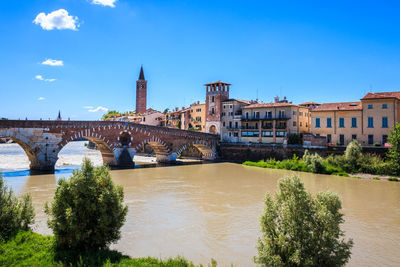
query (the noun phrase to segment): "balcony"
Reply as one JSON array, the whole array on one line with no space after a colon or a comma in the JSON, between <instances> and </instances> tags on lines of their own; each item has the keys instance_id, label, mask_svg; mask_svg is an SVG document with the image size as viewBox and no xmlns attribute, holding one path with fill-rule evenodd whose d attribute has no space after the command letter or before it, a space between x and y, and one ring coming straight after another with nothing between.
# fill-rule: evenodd
<instances>
[{"instance_id":1,"label":"balcony","mask_svg":"<svg viewBox=\"0 0 400 267\"><path fill-rule=\"evenodd\" d=\"M246 121L263 120L288 120L292 118L289 116L246 116L242 115L241 119Z\"/></svg>"},{"instance_id":2,"label":"balcony","mask_svg":"<svg viewBox=\"0 0 400 267\"><path fill-rule=\"evenodd\" d=\"M244 126L241 126L241 129L251 129L258 130L258 126L257 128L254 126L246 126L248 127Z\"/></svg>"}]
</instances>

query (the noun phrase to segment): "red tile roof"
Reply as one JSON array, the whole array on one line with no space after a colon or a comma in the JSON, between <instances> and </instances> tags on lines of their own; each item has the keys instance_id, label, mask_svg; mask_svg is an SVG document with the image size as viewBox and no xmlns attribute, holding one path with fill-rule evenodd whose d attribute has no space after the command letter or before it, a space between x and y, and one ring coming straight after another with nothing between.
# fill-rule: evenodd
<instances>
[{"instance_id":1,"label":"red tile roof","mask_svg":"<svg viewBox=\"0 0 400 267\"><path fill-rule=\"evenodd\" d=\"M315 102L309 101L307 102L306 102L299 104L299 106L312 105L320 105L320 104Z\"/></svg>"},{"instance_id":2,"label":"red tile roof","mask_svg":"<svg viewBox=\"0 0 400 267\"><path fill-rule=\"evenodd\" d=\"M255 108L272 107L281 107L298 106L291 103L254 103L256 104L251 104L247 106L242 107L244 108Z\"/></svg>"},{"instance_id":3,"label":"red tile roof","mask_svg":"<svg viewBox=\"0 0 400 267\"><path fill-rule=\"evenodd\" d=\"M394 98L400 100L400 92L381 92L379 93L369 93L362 98L361 100L378 99L387 99Z\"/></svg>"},{"instance_id":4,"label":"red tile roof","mask_svg":"<svg viewBox=\"0 0 400 267\"><path fill-rule=\"evenodd\" d=\"M330 111L355 110L362 110L361 102L359 101L357 102L347 102L329 103L325 103L321 104L313 109L312 110L313 112L324 111Z\"/></svg>"},{"instance_id":5,"label":"red tile roof","mask_svg":"<svg viewBox=\"0 0 400 267\"><path fill-rule=\"evenodd\" d=\"M238 99L227 99L221 102L228 102L235 101L247 104L250 104L250 101Z\"/></svg>"}]
</instances>

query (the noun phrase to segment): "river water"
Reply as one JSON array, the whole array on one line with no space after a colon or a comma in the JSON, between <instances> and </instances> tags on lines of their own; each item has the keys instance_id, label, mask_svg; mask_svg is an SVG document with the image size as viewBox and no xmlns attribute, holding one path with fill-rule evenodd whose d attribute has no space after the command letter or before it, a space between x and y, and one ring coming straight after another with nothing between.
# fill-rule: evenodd
<instances>
[{"instance_id":1,"label":"river water","mask_svg":"<svg viewBox=\"0 0 400 267\"><path fill-rule=\"evenodd\" d=\"M266 193L273 193L276 189L278 179L293 173L289 171L257 168L228 163L190 165L112 171L113 180L124 187L125 201L129 208L126 222L122 229L122 239L111 247L133 257L167 257L181 255L197 263L207 264L212 257L217 260L219 266L253 266L252 260L256 253L256 241L259 234L259 217L263 209L263 199ZM304 173L298 173L308 189L313 193L328 189L336 193L341 197L346 221L343 226L347 237L352 238L355 244L352 250L352 258L347 266L400 266L400 183L329 176ZM0 167L7 182L17 193L31 193L36 213L36 223L33 230L43 234L52 234L47 226L43 208L44 203L52 199L58 178L70 176L71 169L77 168L84 155L90 157L97 165L101 164L101 155L96 151L88 150L79 142L75 142L63 149L55 175L45 175L29 176L27 158L17 144L0 145Z\"/></svg>"}]
</instances>

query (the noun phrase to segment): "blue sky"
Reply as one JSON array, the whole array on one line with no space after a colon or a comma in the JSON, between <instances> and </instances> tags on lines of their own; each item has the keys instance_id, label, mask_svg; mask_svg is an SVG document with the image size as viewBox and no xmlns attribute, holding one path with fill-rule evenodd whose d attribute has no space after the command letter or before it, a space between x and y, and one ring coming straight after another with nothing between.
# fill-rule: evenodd
<instances>
[{"instance_id":1,"label":"blue sky","mask_svg":"<svg viewBox=\"0 0 400 267\"><path fill-rule=\"evenodd\" d=\"M64 119L69 117L74 120L95 120L101 118L103 111L91 112L100 107L122 111L135 110L135 83L142 63L148 83L148 106L157 109L187 106L197 100L204 101L205 95L204 83L220 80L232 83L231 97L246 99L258 99L269 103L275 95L286 96L296 104L307 101L326 102L359 100L367 91L400 91L400 4L396 1L215 1L170 1L118 0L110 7L111 0L76 0L1 0L0 5L0 29L2 38L0 44L0 117L39 119L55 118L60 109ZM52 21L48 15L63 8L68 14L65 25L58 20ZM62 61L62 66L41 65L47 59Z\"/></svg>"}]
</instances>

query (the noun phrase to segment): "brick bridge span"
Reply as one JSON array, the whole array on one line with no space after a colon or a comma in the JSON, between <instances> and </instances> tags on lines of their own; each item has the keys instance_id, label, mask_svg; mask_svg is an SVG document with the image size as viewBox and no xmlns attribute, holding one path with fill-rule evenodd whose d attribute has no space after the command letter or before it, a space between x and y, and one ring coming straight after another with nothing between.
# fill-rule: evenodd
<instances>
[{"instance_id":1,"label":"brick bridge span","mask_svg":"<svg viewBox=\"0 0 400 267\"><path fill-rule=\"evenodd\" d=\"M143 125L134 123L122 122L94 121L44 121L0 120L0 137L12 139L22 147L26 153L30 161L30 169L40 171L53 171L60 151L65 145L74 140L80 138L85 138L95 143L101 152L104 163L112 167L126 167L126 165L133 165L133 156L146 145L151 146L156 154L157 162L166 162L175 161L180 154L187 148L192 146L197 148L201 153L203 159L208 160L212 160L216 158L216 149L219 139L217 135L167 128L166 127Z\"/></svg>"}]
</instances>

